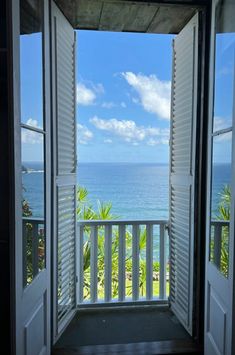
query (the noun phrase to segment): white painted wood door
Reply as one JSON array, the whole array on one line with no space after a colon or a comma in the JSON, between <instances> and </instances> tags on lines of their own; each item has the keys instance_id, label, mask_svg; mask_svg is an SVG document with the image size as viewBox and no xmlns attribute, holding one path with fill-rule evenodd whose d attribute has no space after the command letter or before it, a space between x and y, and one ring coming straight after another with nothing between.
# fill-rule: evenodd
<instances>
[{"instance_id":1,"label":"white painted wood door","mask_svg":"<svg viewBox=\"0 0 235 355\"><path fill-rule=\"evenodd\" d=\"M196 14L173 41L172 106L171 114L170 179L170 304L172 310L188 332L192 335L193 327L193 294L194 252L194 207L196 144L197 100L198 72L197 74L198 62L198 14Z\"/></svg>"},{"instance_id":2,"label":"white painted wood door","mask_svg":"<svg viewBox=\"0 0 235 355\"><path fill-rule=\"evenodd\" d=\"M16 158L15 173L16 179L15 183L16 197L15 217L16 231L15 249L16 295L16 336L15 351L16 355L49 355L51 348L50 306L51 302L50 285L51 260L50 256L51 250L50 246L51 234L51 209L50 134L50 102L49 35L48 0L27 2L23 0L15 4L14 26L18 26L18 34L14 37L15 63L15 101L20 100L15 112L16 113L19 106L19 112L16 116L17 125L15 131L15 152ZM28 115L34 110L35 106L39 107L33 117ZM37 161L37 165L31 165L33 161Z\"/></svg>"},{"instance_id":3,"label":"white painted wood door","mask_svg":"<svg viewBox=\"0 0 235 355\"><path fill-rule=\"evenodd\" d=\"M213 1L212 18L212 29L210 75L211 80L210 85L209 131L208 135L209 147L208 161L209 167L208 181L207 232L206 257L205 312L205 355L234 355L233 342L233 335L234 317L233 313L234 263L234 196L235 192L234 179L235 174L234 155L235 150L234 137L234 103L235 31L234 19L235 15L235 1ZM221 198L225 182L230 190L230 197L226 201ZM227 181L223 178L219 192L217 188L219 175L227 171ZM222 207L226 209L227 213L223 213ZM225 67L229 72L226 76ZM221 97L223 102L221 106Z\"/></svg>"}]
</instances>

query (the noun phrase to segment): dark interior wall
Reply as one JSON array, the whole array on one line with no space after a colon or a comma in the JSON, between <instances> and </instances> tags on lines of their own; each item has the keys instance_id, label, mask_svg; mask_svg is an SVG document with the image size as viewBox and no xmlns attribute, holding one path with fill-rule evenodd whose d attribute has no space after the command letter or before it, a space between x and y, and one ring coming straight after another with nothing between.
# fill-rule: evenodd
<instances>
[{"instance_id":1,"label":"dark interior wall","mask_svg":"<svg viewBox=\"0 0 235 355\"><path fill-rule=\"evenodd\" d=\"M11 336L11 317L12 311L10 306L11 272L12 263L10 261L10 255L12 251L11 237L12 237L11 229L14 225L14 218L12 200L12 166L13 162L12 155L12 146L11 144L13 135L12 126L12 119L13 115L11 109L11 78L12 80L11 71L11 37L10 24L11 0L1 0L0 3L0 283L1 287L0 296L1 341L1 348L7 354L12 354L11 347L13 343Z\"/></svg>"}]
</instances>

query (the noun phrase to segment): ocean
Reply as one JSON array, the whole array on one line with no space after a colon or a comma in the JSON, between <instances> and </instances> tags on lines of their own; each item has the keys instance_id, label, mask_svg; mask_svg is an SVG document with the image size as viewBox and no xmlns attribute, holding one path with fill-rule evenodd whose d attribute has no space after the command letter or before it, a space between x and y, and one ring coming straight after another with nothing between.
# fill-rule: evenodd
<instances>
[{"instance_id":1,"label":"ocean","mask_svg":"<svg viewBox=\"0 0 235 355\"><path fill-rule=\"evenodd\" d=\"M144 164L112 163L78 163L77 183L87 189L89 194L88 199L93 206L96 206L98 200L102 202L112 202L112 213L119 219L137 220L160 219L168 219L169 213L169 166L161 164ZM22 173L23 196L28 202L34 217L43 217L43 173L41 164L32 162L24 162L23 166L27 172ZM217 164L214 166L213 183L213 197L212 201L213 209L215 214L223 186L231 181L231 172L230 165L226 164Z\"/></svg>"}]
</instances>

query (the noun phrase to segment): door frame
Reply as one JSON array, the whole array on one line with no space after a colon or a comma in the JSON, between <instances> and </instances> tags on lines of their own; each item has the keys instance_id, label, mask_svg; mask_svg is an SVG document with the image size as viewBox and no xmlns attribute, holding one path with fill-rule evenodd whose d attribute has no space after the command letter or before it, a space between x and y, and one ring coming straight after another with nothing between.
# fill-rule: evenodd
<instances>
[{"instance_id":1,"label":"door frame","mask_svg":"<svg viewBox=\"0 0 235 355\"><path fill-rule=\"evenodd\" d=\"M203 45L201 71L202 83L200 95L200 100L201 110L199 123L200 135L198 167L198 205L200 212L198 219L199 225L198 229L195 233L198 243L196 250L201 260L197 268L196 284L201 286L197 290L198 297L196 307L196 314L199 321L196 333L199 337L199 339L203 339L203 324L204 294L204 258L202 257L205 240L205 219L206 215L205 208L205 185L207 160L205 157L205 149L207 149L207 118L208 90L209 74L208 70L209 66L209 51L208 44L210 36L210 18L211 14L210 5L202 12L203 22ZM12 114L12 136L14 133L14 141L20 143L19 131L20 133L19 120L20 111L19 106L20 101L19 88L19 47L18 38L19 34L18 30L19 26L19 0L8 0L12 3L11 10L11 22L9 27L11 27L12 62L11 69L12 82L11 93L12 101L10 109ZM12 339L18 338L14 331L16 320L16 314L17 304L16 297L19 291L16 286L16 268L15 261L18 257L19 251L17 247L17 236L20 230L18 214L15 214L15 224L11 229L12 234L11 238L12 242L11 255L11 265L15 265L12 269L12 289L15 291L11 301L13 331L12 335ZM19 167L19 150L15 149L9 153L13 158L10 168L12 181L12 210L12 217L21 207L19 193L17 186L21 180L18 173ZM12 341L14 349L17 341Z\"/></svg>"},{"instance_id":2,"label":"door frame","mask_svg":"<svg viewBox=\"0 0 235 355\"><path fill-rule=\"evenodd\" d=\"M205 302L204 309L204 342L206 338L206 330L208 321L207 316L208 297L207 290L207 265L209 262L210 238L210 224L211 202L211 187L212 179L211 175L212 171L212 155L213 151L212 142L214 101L215 75L215 24L216 8L220 1L221 0L212 0L211 13L210 44L209 45L210 52L209 59L209 70L208 70L210 81L208 78L208 104L207 113L208 117L207 134L207 160L206 199L206 212L205 217L206 223L205 246L205 283L204 290L205 294L204 298ZM233 330L235 322L234 318L235 316L235 284L234 280L235 270L235 251L234 253L235 238L234 233L235 229L234 206L234 202L232 198L231 208L229 242L229 246L233 246L230 251L229 255L229 259L232 260L231 266L229 262L229 274L232 273L233 277L230 281L229 279L223 280L230 283L229 288L231 292L230 296L231 306L231 331L229 335L225 337L225 342L228 337L230 345L231 345L228 354L233 354L235 351L235 334ZM233 107L233 116L232 123L233 127L232 132L232 145L231 168L232 176L235 177L235 98L234 96ZM232 178L231 192L235 193L235 180ZM233 87L235 92L235 81L234 79Z\"/></svg>"},{"instance_id":3,"label":"door frame","mask_svg":"<svg viewBox=\"0 0 235 355\"><path fill-rule=\"evenodd\" d=\"M4 110L4 120L1 120L1 128L4 127L5 131L5 142L1 141L0 145L2 154L6 157L5 161L1 162L1 167L5 173L4 180L5 184L1 184L0 191L1 191L2 203L0 207L2 216L4 215L1 210L5 209L5 217L3 225L6 239L0 242L1 253L5 269L5 278L1 277L3 293L0 305L4 313L2 313L2 321L6 326L2 341L2 346L12 354L16 354L16 343L17 339L16 328L17 291L16 282L16 257L17 253L16 242L16 238L18 227L16 212L18 207L16 199L17 192L15 190L17 179L17 166L18 152L15 146L18 136L19 98L18 75L18 62L19 58L18 43L19 9L19 0L6 0L2 2L5 13L6 22L2 28L1 39L5 45L6 62L2 62L5 73L4 77L5 81L2 82L1 93L4 92L6 100Z\"/></svg>"}]
</instances>

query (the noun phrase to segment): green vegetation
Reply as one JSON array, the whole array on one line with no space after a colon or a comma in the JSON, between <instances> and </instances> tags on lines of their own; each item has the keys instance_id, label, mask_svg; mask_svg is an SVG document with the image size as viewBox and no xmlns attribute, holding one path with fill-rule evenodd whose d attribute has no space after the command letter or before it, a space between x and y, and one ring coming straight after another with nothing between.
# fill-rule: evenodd
<instances>
[{"instance_id":1,"label":"green vegetation","mask_svg":"<svg viewBox=\"0 0 235 355\"><path fill-rule=\"evenodd\" d=\"M88 191L84 188L79 186L77 192L77 202L78 200L77 215L79 220L114 220L119 217L112 214L112 204L97 202L97 206L95 207L89 202L88 195ZM105 231L103 226L98 227L98 273L97 277L98 281L98 298L103 299L104 297L104 282L105 258L104 254L105 246ZM139 292L141 297L146 295L146 263L145 259L146 239L146 228L144 227L140 229L139 248ZM91 229L87 225L84 232L85 235L83 248L84 262L84 299L90 299L90 254L91 250L90 241L90 235ZM112 298L114 299L118 297L118 256L119 234L118 228L115 225L112 230ZM132 232L131 227L127 226L125 236L126 244L126 257L125 261L126 271L126 296L129 297L132 295ZM154 296L159 296L159 262L155 261L153 265L153 292ZM167 282L167 295L169 292L169 282ZM167 271L169 272L169 267Z\"/></svg>"},{"instance_id":2,"label":"green vegetation","mask_svg":"<svg viewBox=\"0 0 235 355\"><path fill-rule=\"evenodd\" d=\"M211 237L211 260L216 263L216 265L220 270L226 277L228 276L229 256L229 226L223 225L221 232L221 241L220 260L216 262L215 258L214 243L214 239L215 227L212 228ZM215 220L223 222L230 221L231 199L231 189L229 185L225 185L222 190L220 194L220 199L217 210L215 216Z\"/></svg>"},{"instance_id":3,"label":"green vegetation","mask_svg":"<svg viewBox=\"0 0 235 355\"><path fill-rule=\"evenodd\" d=\"M225 185L223 188L221 193L220 194L220 202L219 202L217 218L219 220L229 221L230 220L230 216L231 198L231 189L229 185Z\"/></svg>"},{"instance_id":4,"label":"green vegetation","mask_svg":"<svg viewBox=\"0 0 235 355\"><path fill-rule=\"evenodd\" d=\"M118 217L111 214L112 205L110 202L106 203L101 202L97 200L97 209L95 210L93 205L89 202L88 197L88 192L86 188L79 186L77 190L77 200L78 204L77 211L78 220L110 220L117 219Z\"/></svg>"},{"instance_id":5,"label":"green vegetation","mask_svg":"<svg viewBox=\"0 0 235 355\"><path fill-rule=\"evenodd\" d=\"M29 222L23 221L23 236L24 254L26 254L26 265L24 265L24 282L25 286L31 283L33 278L39 271L43 269L45 264L44 247L44 223L37 224L39 223L34 224ZM22 217L28 218L32 217L32 211L27 200L23 198L22 203ZM33 258L33 243L35 242L34 238L37 238L36 242L38 250L36 263L37 265L37 270L33 270L34 261Z\"/></svg>"},{"instance_id":6,"label":"green vegetation","mask_svg":"<svg viewBox=\"0 0 235 355\"><path fill-rule=\"evenodd\" d=\"M220 266L222 273L226 276L228 276L229 258L229 226L225 226L227 227L223 227L222 234L221 256L221 261ZM230 221L231 196L231 190L230 186L226 185L225 185L222 192L221 196L221 200L219 206L219 214L218 218L222 219L225 221Z\"/></svg>"},{"instance_id":7,"label":"green vegetation","mask_svg":"<svg viewBox=\"0 0 235 355\"><path fill-rule=\"evenodd\" d=\"M226 221L230 221L231 199L231 190L230 186L226 185L225 185L222 191L221 196L221 197L218 209L219 213L218 215L218 219ZM228 276L229 258L229 226L224 226L222 229L222 234L221 255L221 259L220 268L222 272L225 276Z\"/></svg>"}]
</instances>

